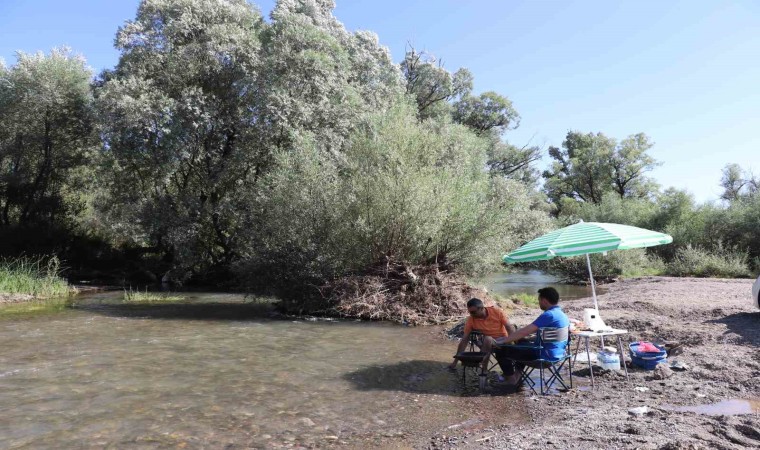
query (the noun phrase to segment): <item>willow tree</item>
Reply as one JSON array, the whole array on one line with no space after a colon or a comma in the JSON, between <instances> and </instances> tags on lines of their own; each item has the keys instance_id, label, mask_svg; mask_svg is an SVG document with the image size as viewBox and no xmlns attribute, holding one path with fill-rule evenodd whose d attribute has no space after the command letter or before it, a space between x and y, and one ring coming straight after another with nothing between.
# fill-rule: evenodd
<instances>
[{"instance_id":1,"label":"willow tree","mask_svg":"<svg viewBox=\"0 0 760 450\"><path fill-rule=\"evenodd\" d=\"M301 136L308 135L313 137L323 150L340 153L350 133L363 117L370 113L387 108L397 97L403 88L399 70L393 63L388 50L380 45L376 34L367 31L348 32L332 13L335 6L333 0L279 0L271 13L271 22L262 33L262 70L258 86L261 96L263 123L267 124L263 132L269 139L270 148L286 149Z\"/></svg>"},{"instance_id":2,"label":"willow tree","mask_svg":"<svg viewBox=\"0 0 760 450\"><path fill-rule=\"evenodd\" d=\"M128 233L140 244L157 246L191 271L227 263L235 258L239 211L246 206L240 203L239 192L255 185L266 158L254 125L258 118L257 88L260 44L259 35L264 25L260 13L244 0L209 1L197 0L142 0L135 18L119 28L115 44L121 55L116 69L103 74L98 91L98 103L106 154L109 159L106 169L111 196L104 208L112 226Z\"/></svg>"},{"instance_id":3,"label":"willow tree","mask_svg":"<svg viewBox=\"0 0 760 450\"><path fill-rule=\"evenodd\" d=\"M116 44L121 54L117 67L100 78L97 94L107 161L104 172L110 175L108 201L101 203L109 225L146 247L157 248L169 255L176 266L199 274L211 268L225 268L241 257L241 249L256 247L241 241L252 237L241 230L261 226L261 199L268 194L259 188L261 177L271 169L276 152L291 151L294 142L308 136L325 152L340 158L349 134L365 114L386 108L402 89L400 73L374 35L366 32L349 33L332 15L333 1L320 0L280 0L275 7L267 24L256 9L244 0L209 1L199 0L142 0L135 19L126 23L117 33Z\"/></svg>"},{"instance_id":4,"label":"willow tree","mask_svg":"<svg viewBox=\"0 0 760 450\"><path fill-rule=\"evenodd\" d=\"M0 64L0 227L57 226L69 226L84 206L84 198L91 176L92 159L95 148L92 121L92 98L89 84L91 73L84 59L71 53L68 49L55 49L48 55L19 53L17 63L9 68Z\"/></svg>"}]
</instances>

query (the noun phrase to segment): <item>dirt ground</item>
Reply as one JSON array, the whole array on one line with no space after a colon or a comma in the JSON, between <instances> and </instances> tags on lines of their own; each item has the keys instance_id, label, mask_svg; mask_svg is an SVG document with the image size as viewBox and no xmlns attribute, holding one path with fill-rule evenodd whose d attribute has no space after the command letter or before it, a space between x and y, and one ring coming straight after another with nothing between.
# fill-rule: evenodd
<instances>
[{"instance_id":1,"label":"dirt ground","mask_svg":"<svg viewBox=\"0 0 760 450\"><path fill-rule=\"evenodd\" d=\"M694 279L649 277L611 284L606 294L599 297L600 310L607 325L629 330L624 343L642 340L678 341L684 345L684 354L672 358L688 364L689 370L674 373L668 379L653 379L653 372L635 368L630 368L630 383L616 372L596 371L597 390L588 387L588 367L580 362L574 366L577 388L565 393L540 397L525 394L530 424L517 426L508 424L460 434L449 430L433 435L429 441L417 446L424 448L501 448L523 449L544 448L610 449L727 449L760 448L760 314L750 302L751 280ZM749 400L750 413L738 415L709 415L672 410L677 407L712 404L733 399ZM590 301L579 300L562 305L569 316L582 319L582 308L591 306ZM537 314L537 310L514 311L511 318L518 326L529 323ZM640 416L632 415L628 409L647 406L648 412Z\"/></svg>"}]
</instances>

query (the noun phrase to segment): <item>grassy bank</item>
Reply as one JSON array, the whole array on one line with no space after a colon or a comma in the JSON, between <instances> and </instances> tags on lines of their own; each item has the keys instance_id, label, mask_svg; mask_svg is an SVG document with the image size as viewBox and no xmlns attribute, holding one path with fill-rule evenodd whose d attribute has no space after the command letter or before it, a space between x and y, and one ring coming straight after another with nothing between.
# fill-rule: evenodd
<instances>
[{"instance_id":1,"label":"grassy bank","mask_svg":"<svg viewBox=\"0 0 760 450\"><path fill-rule=\"evenodd\" d=\"M0 295L4 295L12 300L17 296L22 299L29 296L35 299L40 299L67 296L71 290L71 286L60 275L60 261L55 257L47 259L43 258L36 258L20 257L18 258L0 260Z\"/></svg>"},{"instance_id":2,"label":"grassy bank","mask_svg":"<svg viewBox=\"0 0 760 450\"><path fill-rule=\"evenodd\" d=\"M17 302L13 302L0 304L0 317L33 315L60 312L71 306L71 299L59 297L58 298Z\"/></svg>"},{"instance_id":3,"label":"grassy bank","mask_svg":"<svg viewBox=\"0 0 760 450\"><path fill-rule=\"evenodd\" d=\"M184 296L163 292L151 292L146 289L145 291L133 290L130 286L129 290L124 289L124 295L123 299L125 303L139 304L168 303L179 302L185 300Z\"/></svg>"}]
</instances>

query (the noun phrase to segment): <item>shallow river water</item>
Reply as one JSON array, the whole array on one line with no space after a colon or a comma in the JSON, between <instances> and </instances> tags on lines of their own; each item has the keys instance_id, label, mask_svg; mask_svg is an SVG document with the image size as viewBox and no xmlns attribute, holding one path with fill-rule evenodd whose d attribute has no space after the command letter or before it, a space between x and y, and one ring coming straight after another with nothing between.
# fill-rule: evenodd
<instances>
[{"instance_id":1,"label":"shallow river water","mask_svg":"<svg viewBox=\"0 0 760 450\"><path fill-rule=\"evenodd\" d=\"M460 377L445 370L456 345L443 338L439 328L352 322L273 320L261 317L261 309L244 303L243 296L190 294L184 305L120 306L121 293L104 293L77 300L77 308L58 313L0 319L0 448L120 448L193 447L233 448L344 444L354 447L376 445L395 446L442 429L503 423L515 415L517 398L488 398L474 404L475 386L462 387Z\"/></svg>"},{"instance_id":2,"label":"shallow river water","mask_svg":"<svg viewBox=\"0 0 760 450\"><path fill-rule=\"evenodd\" d=\"M0 448L259 448L344 445L356 448L371 446L400 447L422 442L434 433L449 430L483 430L490 426L524 421L521 396L478 396L475 376L463 387L460 373L445 371L457 344L444 338L440 327L406 327L390 324L343 321L286 320L269 318L268 308L246 302L242 295L189 293L180 304L124 305L119 291L77 297L74 308L55 313L0 317ZM548 280L534 274L514 283L533 292ZM490 279L492 284L510 284L501 276Z\"/></svg>"}]
</instances>

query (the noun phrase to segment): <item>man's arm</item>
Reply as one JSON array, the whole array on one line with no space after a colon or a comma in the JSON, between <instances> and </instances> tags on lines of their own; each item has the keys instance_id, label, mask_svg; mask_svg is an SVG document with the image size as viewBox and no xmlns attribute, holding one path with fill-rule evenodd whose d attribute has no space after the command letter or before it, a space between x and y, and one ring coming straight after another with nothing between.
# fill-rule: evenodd
<instances>
[{"instance_id":1,"label":"man's arm","mask_svg":"<svg viewBox=\"0 0 760 450\"><path fill-rule=\"evenodd\" d=\"M517 331L516 325L512 324L505 316L505 320L504 325L507 332L510 336Z\"/></svg>"},{"instance_id":2,"label":"man's arm","mask_svg":"<svg viewBox=\"0 0 760 450\"><path fill-rule=\"evenodd\" d=\"M536 332L539 328L534 324L532 323L514 332L509 334L509 336L505 339L504 343L510 343L515 342L519 340Z\"/></svg>"},{"instance_id":3,"label":"man's arm","mask_svg":"<svg viewBox=\"0 0 760 450\"><path fill-rule=\"evenodd\" d=\"M460 342L457 349L457 354L463 352L468 344L469 340L469 337L470 333L465 333L460 341ZM449 367L452 368L456 368L457 362L458 364L458 359L455 357L453 361L450 365Z\"/></svg>"}]
</instances>

